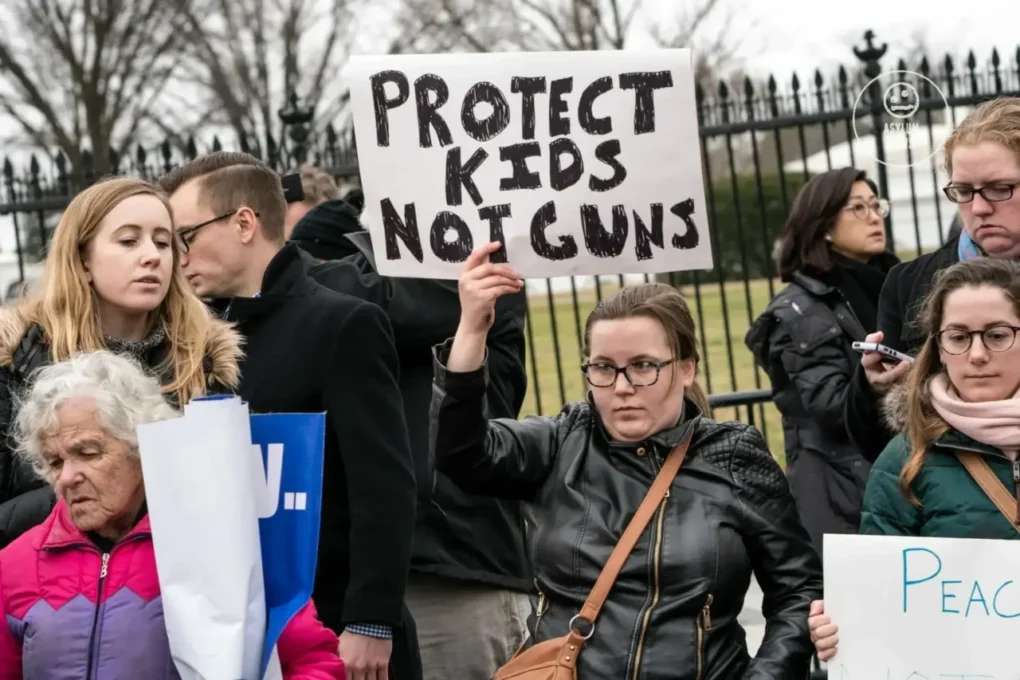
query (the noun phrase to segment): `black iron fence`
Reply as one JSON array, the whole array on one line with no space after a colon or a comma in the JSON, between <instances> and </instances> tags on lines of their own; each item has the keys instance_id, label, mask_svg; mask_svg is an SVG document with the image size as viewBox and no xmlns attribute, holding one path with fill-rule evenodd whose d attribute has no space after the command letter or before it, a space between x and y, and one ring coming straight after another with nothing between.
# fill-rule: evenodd
<instances>
[{"instance_id":1,"label":"black iron fence","mask_svg":"<svg viewBox=\"0 0 1020 680\"><path fill-rule=\"evenodd\" d=\"M728 82L697 90L702 159L707 191L707 212L715 260L714 270L660 276L685 291L697 316L702 352L701 378L721 416L753 421L767 436L775 451L782 451L781 425L769 398L767 377L756 367L742 340L748 326L777 291L773 255L775 241L796 192L811 175L848 164L868 171L892 206L888 234L902 257L909 258L942 244L956 212L942 197L938 145L968 108L995 96L1020 96L1020 47L1005 60L996 50L980 59L972 53L960 63L949 56L931 62L882 64L886 49L869 30L850 65L831 73L814 72L781 85L776 80ZM9 219L15 235L17 278L26 279L61 211L77 191L109 172L157 177L196 155L224 147L217 138L164 144L98 160L81 151L73 164L63 153L37 152L21 163L7 158L0 169L0 223ZM529 282L529 311L527 321L529 391L525 413L551 413L567 400L581 398L585 391L580 368L582 332L585 315L608 291L646 277L565 278ZM282 117L284 141L240 139L234 147L253 153L283 172L306 160L340 177L357 178L355 142L327 127L318 137L310 133L311 116L294 105ZM909 126L889 107L890 79L912 85L915 98Z\"/></svg>"}]
</instances>

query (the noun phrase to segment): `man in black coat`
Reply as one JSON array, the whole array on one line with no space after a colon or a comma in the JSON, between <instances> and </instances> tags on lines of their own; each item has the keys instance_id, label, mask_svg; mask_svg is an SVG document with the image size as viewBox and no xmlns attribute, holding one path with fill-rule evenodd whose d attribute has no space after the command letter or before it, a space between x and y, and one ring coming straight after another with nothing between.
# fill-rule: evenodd
<instances>
[{"instance_id":1,"label":"man in black coat","mask_svg":"<svg viewBox=\"0 0 1020 680\"><path fill-rule=\"evenodd\" d=\"M416 635L404 598L414 528L416 483L398 384L398 361L388 320L378 306L323 288L308 277L300 249L284 243L285 198L278 174L248 154L218 152L200 158L166 176L161 183L169 194L183 251L182 267L193 289L238 326L246 341L239 393L255 412L327 412L327 426L319 555L313 598L322 622L340 635L340 649L352 680L391 678L402 680L421 677Z\"/></svg>"},{"instance_id":2,"label":"man in black coat","mask_svg":"<svg viewBox=\"0 0 1020 680\"><path fill-rule=\"evenodd\" d=\"M419 506L407 600L417 625L426 680L454 678L489 678L524 641L533 578L525 547L524 522L520 503L465 494L445 475L435 472L430 459L429 420L433 372L432 347L455 335L461 314L456 281L382 277L377 273L370 235L360 224L360 208L345 200L332 200L313 208L297 223L290 240L324 263L312 267L309 274L326 287L374 302L386 311L393 328L400 361L402 394L419 484ZM487 345L490 382L486 395L490 417L517 418L526 392L524 325L525 321L525 292L502 298Z\"/></svg>"}]
</instances>

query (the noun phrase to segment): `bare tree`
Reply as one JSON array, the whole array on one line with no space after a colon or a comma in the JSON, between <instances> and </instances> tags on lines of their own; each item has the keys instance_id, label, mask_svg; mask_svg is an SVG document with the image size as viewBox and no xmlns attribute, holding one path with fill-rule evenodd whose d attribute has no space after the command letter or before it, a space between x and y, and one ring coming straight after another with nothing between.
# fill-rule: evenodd
<instances>
[{"instance_id":1,"label":"bare tree","mask_svg":"<svg viewBox=\"0 0 1020 680\"><path fill-rule=\"evenodd\" d=\"M228 126L239 138L264 141L271 134L279 142L280 123L278 112L289 104L291 94L299 97L303 106L313 107L319 121L332 121L346 104L346 93L340 89L337 76L348 52L357 0L206 0L206 4L186 14L184 31L193 58L188 60L181 81L194 97L187 107L192 117L181 116L167 125L166 132L194 131L211 124Z\"/></svg>"},{"instance_id":2,"label":"bare tree","mask_svg":"<svg viewBox=\"0 0 1020 680\"><path fill-rule=\"evenodd\" d=\"M623 49L631 42L642 10L642 0L401 0L397 16L397 35L390 47L390 52L441 51L545 51ZM690 47L695 53L695 77L699 82L724 77L734 69L742 42L734 29L735 17L724 0L691 0L665 25L648 20L647 29L653 40L662 47ZM717 23L716 30L710 33L712 22Z\"/></svg>"},{"instance_id":3,"label":"bare tree","mask_svg":"<svg viewBox=\"0 0 1020 680\"><path fill-rule=\"evenodd\" d=\"M532 51L621 49L626 45L631 28L641 6L641 0L401 0L397 16L398 36L391 47L392 52L429 51L469 51L480 52L521 50Z\"/></svg>"},{"instance_id":4,"label":"bare tree","mask_svg":"<svg viewBox=\"0 0 1020 680\"><path fill-rule=\"evenodd\" d=\"M743 38L736 30L736 16L732 8L720 0L703 0L693 7L682 9L676 14L672 23L651 23L648 28L651 35L658 45L665 48L691 48L694 54L694 80L710 90L721 80L730 80L732 85L740 83L745 75L740 68L741 62L739 55L744 43ZM714 19L718 25L713 29L710 25Z\"/></svg>"},{"instance_id":5,"label":"bare tree","mask_svg":"<svg viewBox=\"0 0 1020 680\"><path fill-rule=\"evenodd\" d=\"M189 0L61 0L3 0L0 4L0 24L5 28L0 35L0 109L18 124L14 138L5 140L8 144L26 141L39 148L58 147L68 158L72 169L81 167L83 143L91 152L97 172L107 171L110 152L124 154L143 134L181 61L180 9L189 7Z\"/></svg>"}]
</instances>

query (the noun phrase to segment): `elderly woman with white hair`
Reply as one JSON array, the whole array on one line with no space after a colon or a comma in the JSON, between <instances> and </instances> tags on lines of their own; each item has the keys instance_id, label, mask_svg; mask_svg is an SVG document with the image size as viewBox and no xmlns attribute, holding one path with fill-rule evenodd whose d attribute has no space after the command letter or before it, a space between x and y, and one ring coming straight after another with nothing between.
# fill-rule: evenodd
<instances>
[{"instance_id":1,"label":"elderly woman with white hair","mask_svg":"<svg viewBox=\"0 0 1020 680\"><path fill-rule=\"evenodd\" d=\"M131 359L105 351L77 355L41 370L19 405L14 431L19 453L55 490L59 501L47 519L0 552L0 680L64 680L90 678L106 680L176 680L180 677L172 660L162 612L153 545L135 431L138 426L177 415L163 397L159 383ZM336 636L319 622L311 601L288 624L277 644L284 677L290 680L343 680L346 676Z\"/></svg>"}]
</instances>

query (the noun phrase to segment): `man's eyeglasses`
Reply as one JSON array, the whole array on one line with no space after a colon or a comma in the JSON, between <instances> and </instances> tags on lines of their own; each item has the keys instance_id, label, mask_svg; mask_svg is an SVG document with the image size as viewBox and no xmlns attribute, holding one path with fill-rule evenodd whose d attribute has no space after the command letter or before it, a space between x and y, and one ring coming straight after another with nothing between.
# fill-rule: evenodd
<instances>
[{"instance_id":1,"label":"man's eyeglasses","mask_svg":"<svg viewBox=\"0 0 1020 680\"><path fill-rule=\"evenodd\" d=\"M972 202L976 194L981 195L987 202L999 202L1009 200L1013 196L1015 188L1020 185L1020 181L1012 183L996 183L977 188L967 185L958 185L952 184L945 186L943 190L948 199L955 203L968 203Z\"/></svg>"},{"instance_id":2,"label":"man's eyeglasses","mask_svg":"<svg viewBox=\"0 0 1020 680\"><path fill-rule=\"evenodd\" d=\"M1005 325L998 325L981 330L973 331L953 328L944 330L934 335L938 346L947 353L953 355L960 355L970 350L975 335L980 335L984 347L990 351L997 352L1003 352L1009 350L1015 343L1016 333L1020 331L1020 327Z\"/></svg>"},{"instance_id":3,"label":"man's eyeglasses","mask_svg":"<svg viewBox=\"0 0 1020 680\"><path fill-rule=\"evenodd\" d=\"M191 244L194 240L196 232L202 228L211 224L233 217L241 208L237 208L227 213L223 214L198 224L183 228L177 230L177 238L179 247L182 253L189 252ZM254 216L259 217L259 213L255 211Z\"/></svg>"},{"instance_id":4,"label":"man's eyeglasses","mask_svg":"<svg viewBox=\"0 0 1020 680\"><path fill-rule=\"evenodd\" d=\"M585 363L581 368L590 384L596 387L610 387L616 384L618 376L622 373L631 385L635 387L650 386L657 382L662 368L676 361L674 358L663 362L651 361L638 361L622 367L618 367L607 363Z\"/></svg>"},{"instance_id":5,"label":"man's eyeglasses","mask_svg":"<svg viewBox=\"0 0 1020 680\"><path fill-rule=\"evenodd\" d=\"M846 206L845 209L851 212L860 220L868 220L869 212L873 211L881 217L884 218L888 216L890 212L890 202L886 199L879 199L876 203L872 204L862 203L857 203Z\"/></svg>"}]
</instances>

